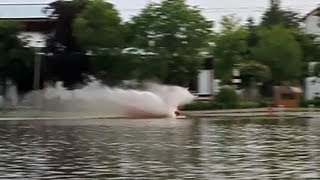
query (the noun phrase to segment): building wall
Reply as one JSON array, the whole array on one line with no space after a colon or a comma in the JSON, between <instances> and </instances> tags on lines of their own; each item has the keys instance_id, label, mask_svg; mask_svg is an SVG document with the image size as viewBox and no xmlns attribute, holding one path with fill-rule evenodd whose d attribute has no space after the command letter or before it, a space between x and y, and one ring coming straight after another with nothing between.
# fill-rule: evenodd
<instances>
[{"instance_id":1,"label":"building wall","mask_svg":"<svg viewBox=\"0 0 320 180\"><path fill-rule=\"evenodd\" d=\"M305 79L305 99L307 100L311 100L318 96L320 96L320 78L316 77L309 77Z\"/></svg>"},{"instance_id":2,"label":"building wall","mask_svg":"<svg viewBox=\"0 0 320 180\"><path fill-rule=\"evenodd\" d=\"M44 47L45 45L45 35L43 33L39 32L22 32L19 36L19 38L26 40L28 42L28 46L33 47Z\"/></svg>"},{"instance_id":3,"label":"building wall","mask_svg":"<svg viewBox=\"0 0 320 180\"><path fill-rule=\"evenodd\" d=\"M306 32L311 34L320 35L320 26L319 28L320 21L320 17L318 16L311 15L307 17L304 22L305 24L305 28Z\"/></svg>"}]
</instances>

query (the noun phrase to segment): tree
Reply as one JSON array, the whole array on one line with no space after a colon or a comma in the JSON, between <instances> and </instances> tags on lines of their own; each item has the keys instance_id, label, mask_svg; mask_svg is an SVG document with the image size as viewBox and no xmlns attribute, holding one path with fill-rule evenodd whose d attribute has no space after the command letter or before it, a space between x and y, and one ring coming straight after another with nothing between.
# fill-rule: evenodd
<instances>
[{"instance_id":1,"label":"tree","mask_svg":"<svg viewBox=\"0 0 320 180\"><path fill-rule=\"evenodd\" d=\"M282 10L280 6L280 0L270 0L270 6L263 15L262 17L261 26L264 27L270 27L276 25L281 25L287 28L299 28L299 24L301 20L298 16L298 13L292 11Z\"/></svg>"},{"instance_id":2,"label":"tree","mask_svg":"<svg viewBox=\"0 0 320 180\"><path fill-rule=\"evenodd\" d=\"M21 25L11 22L4 21L0 21L0 40L1 38L0 47L0 65L1 81L4 83L9 79L17 83L19 91L26 91L31 89L32 87L33 61L34 54L31 49L26 47L27 44L28 43L18 38L18 36L21 30ZM5 89L5 83L4 86Z\"/></svg>"},{"instance_id":3,"label":"tree","mask_svg":"<svg viewBox=\"0 0 320 180\"><path fill-rule=\"evenodd\" d=\"M73 23L73 31L77 41L87 52L91 52L90 65L90 73L102 80L109 85L114 85L118 83L129 76L131 68L133 68L131 64L130 58L124 56L121 51L124 37L122 27L120 24L121 20L118 13L111 4L102 0L93 0L88 2L83 10L78 14Z\"/></svg>"},{"instance_id":4,"label":"tree","mask_svg":"<svg viewBox=\"0 0 320 180\"><path fill-rule=\"evenodd\" d=\"M222 27L220 32L216 33L214 40L214 44L213 53L216 59L217 59L216 64L215 72L217 77L221 79L226 84L230 82L232 78L232 72L234 65L239 63L244 60L244 55L248 52L247 41L247 32L245 28L240 24L240 20L233 16L226 16L222 18L221 23Z\"/></svg>"},{"instance_id":5,"label":"tree","mask_svg":"<svg viewBox=\"0 0 320 180\"><path fill-rule=\"evenodd\" d=\"M249 98L250 99L256 99L259 95L257 87L257 83L262 83L269 79L271 75L269 67L265 65L252 61L250 62L242 63L238 64L238 66L240 73L240 77L242 81L242 85L245 90L245 97Z\"/></svg>"},{"instance_id":6,"label":"tree","mask_svg":"<svg viewBox=\"0 0 320 180\"><path fill-rule=\"evenodd\" d=\"M246 59L250 59L254 58L252 56L251 48L257 46L259 39L258 32L259 26L257 25L255 25L254 19L251 17L247 19L246 27L245 27L248 33L247 36L246 41L247 39L247 46L248 44Z\"/></svg>"},{"instance_id":7,"label":"tree","mask_svg":"<svg viewBox=\"0 0 320 180\"><path fill-rule=\"evenodd\" d=\"M303 53L302 56L302 71L301 78L309 76L308 71L308 66L309 62L320 62L320 43L317 39L317 36L315 35L307 34L304 32L300 30L295 30L297 31L293 31L293 35L294 35L296 40L299 44L301 48Z\"/></svg>"},{"instance_id":8,"label":"tree","mask_svg":"<svg viewBox=\"0 0 320 180\"><path fill-rule=\"evenodd\" d=\"M318 77L320 77L320 63L318 63L314 66L313 70L312 75Z\"/></svg>"},{"instance_id":9,"label":"tree","mask_svg":"<svg viewBox=\"0 0 320 180\"><path fill-rule=\"evenodd\" d=\"M56 19L56 24L53 30L49 32L48 31L47 36L46 48L45 50L47 54L52 54L52 56L46 59L47 67L49 71L46 78L49 80L59 80L63 81L65 86L71 87L74 85L83 81L83 74L88 72L88 60L85 49L78 42L73 34L73 29L72 24L78 13L82 12L85 7L89 1L85 0L76 0L68 1L58 0L51 3L46 7L44 11L51 17Z\"/></svg>"},{"instance_id":10,"label":"tree","mask_svg":"<svg viewBox=\"0 0 320 180\"><path fill-rule=\"evenodd\" d=\"M155 70L159 70L162 72L167 72L165 77L159 77L159 80L166 83L188 86L197 75L200 63L199 54L204 48L208 46L208 41L212 31L212 23L204 18L201 14L199 9L190 6L183 0L165 0L160 3L151 3L137 16L133 17L131 22L127 23L126 30L128 33L126 39L130 44L132 46L155 54L157 58L151 57L155 61L163 61L162 69L157 68L149 73L154 73Z\"/></svg>"},{"instance_id":11,"label":"tree","mask_svg":"<svg viewBox=\"0 0 320 180\"><path fill-rule=\"evenodd\" d=\"M252 49L253 55L257 61L269 67L272 75L272 79L275 83L279 83L287 81L291 81L296 79L300 77L301 73L301 64L302 52L300 47L298 43L295 39L290 30L287 29L281 26L275 26L270 29L264 29L260 30L259 34L260 40L257 47Z\"/></svg>"},{"instance_id":12,"label":"tree","mask_svg":"<svg viewBox=\"0 0 320 180\"><path fill-rule=\"evenodd\" d=\"M77 16L73 23L73 29L74 35L80 44L87 49L91 50L105 48L112 48L119 47L123 43L122 29L120 24L121 20L118 13L114 8L112 4L109 3L102 0L93 0L88 3L83 11L79 14Z\"/></svg>"}]
</instances>

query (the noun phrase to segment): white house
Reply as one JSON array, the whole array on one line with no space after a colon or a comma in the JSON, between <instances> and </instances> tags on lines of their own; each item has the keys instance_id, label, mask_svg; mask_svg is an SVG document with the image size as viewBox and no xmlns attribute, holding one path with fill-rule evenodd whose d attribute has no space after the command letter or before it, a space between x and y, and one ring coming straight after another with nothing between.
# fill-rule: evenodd
<instances>
[{"instance_id":1,"label":"white house","mask_svg":"<svg viewBox=\"0 0 320 180\"><path fill-rule=\"evenodd\" d=\"M310 34L319 35L320 37L320 8L317 8L306 15L303 19L305 31Z\"/></svg>"}]
</instances>

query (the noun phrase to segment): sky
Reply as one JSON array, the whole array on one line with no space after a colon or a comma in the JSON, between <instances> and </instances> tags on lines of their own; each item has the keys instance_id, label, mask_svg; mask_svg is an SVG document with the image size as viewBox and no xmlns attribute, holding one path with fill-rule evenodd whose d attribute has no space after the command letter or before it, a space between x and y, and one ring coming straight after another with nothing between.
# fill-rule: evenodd
<instances>
[{"instance_id":1,"label":"sky","mask_svg":"<svg viewBox=\"0 0 320 180\"><path fill-rule=\"evenodd\" d=\"M243 20L246 20L250 16L259 21L263 12L269 5L269 0L186 0L191 5L195 5L202 9L203 15L214 22L218 22L223 15L234 14L239 17ZM42 6L5 6L1 5L1 4L6 3L44 3L53 1L51 0L0 0L0 11L0 17L33 17L44 16L41 12ZM109 2L113 3L117 9L118 9L123 20L128 21L134 15L138 14L141 9L151 0L109 0ZM303 16L320 5L320 0L282 0L282 7L297 11ZM152 0L158 2L161 0Z\"/></svg>"}]
</instances>

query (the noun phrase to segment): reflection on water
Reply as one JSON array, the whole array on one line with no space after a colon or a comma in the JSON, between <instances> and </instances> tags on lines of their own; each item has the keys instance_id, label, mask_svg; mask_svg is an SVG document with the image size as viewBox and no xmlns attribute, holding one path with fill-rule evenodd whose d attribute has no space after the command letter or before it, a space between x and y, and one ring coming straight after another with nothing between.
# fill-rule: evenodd
<instances>
[{"instance_id":1,"label":"reflection on water","mask_svg":"<svg viewBox=\"0 0 320 180\"><path fill-rule=\"evenodd\" d=\"M244 120L216 120L212 119L184 120L156 119L150 120L121 120L87 120L31 121L0 121L0 179L20 178L41 179L83 178L88 179L179 179L236 179L303 178L320 178L320 120L260 120L256 121Z\"/></svg>"}]
</instances>

